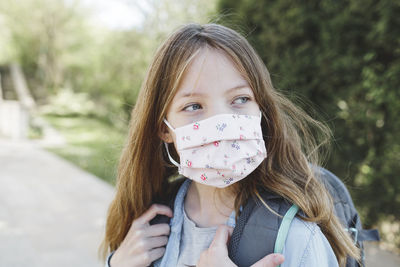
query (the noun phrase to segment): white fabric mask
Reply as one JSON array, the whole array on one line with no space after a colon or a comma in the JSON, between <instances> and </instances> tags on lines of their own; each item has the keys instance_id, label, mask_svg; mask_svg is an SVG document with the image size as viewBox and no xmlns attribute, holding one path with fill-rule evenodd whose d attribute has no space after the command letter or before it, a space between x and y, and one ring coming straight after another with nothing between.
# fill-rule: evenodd
<instances>
[{"instance_id":1,"label":"white fabric mask","mask_svg":"<svg viewBox=\"0 0 400 267\"><path fill-rule=\"evenodd\" d=\"M261 128L261 110L259 116L232 114L219 114L197 122L188 124L175 129L164 119L165 124L176 134L176 143L178 152L180 159L180 164L175 161L171 156L169 152L167 143L164 142L170 161L179 168L179 173L197 182L208 185L221 188L226 187L246 177L260 165L262 161L266 158L267 154Z\"/></svg>"}]
</instances>

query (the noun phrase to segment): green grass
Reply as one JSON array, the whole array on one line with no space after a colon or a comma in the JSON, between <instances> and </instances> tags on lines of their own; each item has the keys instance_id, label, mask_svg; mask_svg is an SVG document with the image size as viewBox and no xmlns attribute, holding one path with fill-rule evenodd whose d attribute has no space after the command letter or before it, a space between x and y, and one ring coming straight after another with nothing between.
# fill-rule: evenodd
<instances>
[{"instance_id":1,"label":"green grass","mask_svg":"<svg viewBox=\"0 0 400 267\"><path fill-rule=\"evenodd\" d=\"M67 144L63 147L48 147L47 150L56 154L70 161L85 170L97 176L111 184L115 183L116 170L120 154L121 154L123 144L128 131L117 129L97 118L80 116L70 117L51 116L47 115L43 117L65 137Z\"/></svg>"}]
</instances>

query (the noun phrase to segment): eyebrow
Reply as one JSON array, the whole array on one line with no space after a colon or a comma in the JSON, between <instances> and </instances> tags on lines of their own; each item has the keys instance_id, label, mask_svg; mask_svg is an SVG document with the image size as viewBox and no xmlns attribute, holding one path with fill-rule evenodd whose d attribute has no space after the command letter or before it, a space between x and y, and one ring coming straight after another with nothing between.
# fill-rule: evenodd
<instances>
[{"instance_id":1,"label":"eyebrow","mask_svg":"<svg viewBox=\"0 0 400 267\"><path fill-rule=\"evenodd\" d=\"M242 84L235 86L229 89L224 93L227 94L233 91L239 90L245 88L250 88L249 85L245 84ZM178 96L181 98L184 98L194 96L200 96L204 95L203 93L191 92L193 93L188 92Z\"/></svg>"}]
</instances>

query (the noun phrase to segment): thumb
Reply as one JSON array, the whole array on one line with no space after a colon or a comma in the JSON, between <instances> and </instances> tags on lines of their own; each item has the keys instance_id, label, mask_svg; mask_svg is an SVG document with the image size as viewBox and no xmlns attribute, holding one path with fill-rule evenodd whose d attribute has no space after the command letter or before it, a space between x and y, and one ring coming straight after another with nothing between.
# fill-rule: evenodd
<instances>
[{"instance_id":1,"label":"thumb","mask_svg":"<svg viewBox=\"0 0 400 267\"><path fill-rule=\"evenodd\" d=\"M210 247L217 247L222 246L226 247L228 240L233 231L233 228L226 225L219 225L217 229L216 233Z\"/></svg>"},{"instance_id":2,"label":"thumb","mask_svg":"<svg viewBox=\"0 0 400 267\"><path fill-rule=\"evenodd\" d=\"M270 254L260 260L254 264L249 267L275 267L283 263L284 262L284 258L282 254L274 253L275 254Z\"/></svg>"}]
</instances>

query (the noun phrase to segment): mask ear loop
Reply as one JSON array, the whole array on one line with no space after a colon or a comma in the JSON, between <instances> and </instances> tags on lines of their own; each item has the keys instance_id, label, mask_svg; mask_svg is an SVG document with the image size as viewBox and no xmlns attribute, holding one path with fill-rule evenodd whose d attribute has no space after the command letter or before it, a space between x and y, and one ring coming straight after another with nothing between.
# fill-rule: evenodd
<instances>
[{"instance_id":1,"label":"mask ear loop","mask_svg":"<svg viewBox=\"0 0 400 267\"><path fill-rule=\"evenodd\" d=\"M164 143L165 147L168 155L168 157L172 164L173 164L180 169L180 164L175 161L171 156L169 152L168 144L165 142Z\"/></svg>"},{"instance_id":2,"label":"mask ear loop","mask_svg":"<svg viewBox=\"0 0 400 267\"><path fill-rule=\"evenodd\" d=\"M262 114L263 116L261 109L259 112L259 117L258 115L259 120L260 124L262 120Z\"/></svg>"},{"instance_id":3,"label":"mask ear loop","mask_svg":"<svg viewBox=\"0 0 400 267\"><path fill-rule=\"evenodd\" d=\"M169 152L168 144L165 142L164 141L164 145L166 149L169 159L171 162L173 164L180 169L180 164L175 161L171 156ZM174 132L175 132L174 128L172 127L168 121L164 118L163 120L168 127Z\"/></svg>"},{"instance_id":4,"label":"mask ear loop","mask_svg":"<svg viewBox=\"0 0 400 267\"><path fill-rule=\"evenodd\" d=\"M166 125L174 132L175 132L175 129L171 126L173 125L169 125L171 124L164 118L163 120Z\"/></svg>"}]
</instances>

